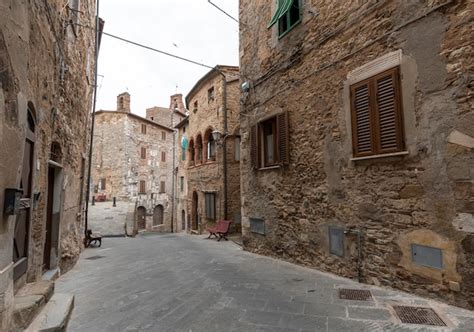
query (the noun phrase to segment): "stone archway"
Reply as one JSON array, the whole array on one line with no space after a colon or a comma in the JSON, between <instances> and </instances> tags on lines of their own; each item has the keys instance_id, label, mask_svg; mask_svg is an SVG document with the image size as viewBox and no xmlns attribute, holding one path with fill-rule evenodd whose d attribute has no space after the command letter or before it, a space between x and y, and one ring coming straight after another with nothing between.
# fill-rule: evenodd
<instances>
[{"instance_id":1,"label":"stone archway","mask_svg":"<svg viewBox=\"0 0 474 332\"><path fill-rule=\"evenodd\" d=\"M163 225L164 210L164 207L161 205L156 205L153 212L153 226Z\"/></svg>"},{"instance_id":2,"label":"stone archway","mask_svg":"<svg viewBox=\"0 0 474 332\"><path fill-rule=\"evenodd\" d=\"M146 229L146 208L142 206L139 206L137 209L136 213L137 219L137 224L138 230L141 230Z\"/></svg>"}]
</instances>

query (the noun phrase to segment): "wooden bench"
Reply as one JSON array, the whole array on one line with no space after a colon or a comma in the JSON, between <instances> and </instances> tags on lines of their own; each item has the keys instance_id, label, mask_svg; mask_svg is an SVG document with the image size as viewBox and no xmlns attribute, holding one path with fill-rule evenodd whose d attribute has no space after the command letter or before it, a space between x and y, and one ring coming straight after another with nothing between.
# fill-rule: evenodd
<instances>
[{"instance_id":1,"label":"wooden bench","mask_svg":"<svg viewBox=\"0 0 474 332\"><path fill-rule=\"evenodd\" d=\"M98 247L101 247L101 243L102 237L101 235L96 233L92 233L92 230L87 230L85 240L84 238L84 243L86 248L90 246L90 245L94 243L94 247L98 242Z\"/></svg>"},{"instance_id":2,"label":"wooden bench","mask_svg":"<svg viewBox=\"0 0 474 332\"><path fill-rule=\"evenodd\" d=\"M216 225L215 227L209 228L208 226L207 231L211 234L209 234L208 238L212 238L210 237L214 236L219 239L217 240L220 241L223 237L227 242L227 235L229 231L230 225L232 223L231 221L223 220L219 220Z\"/></svg>"}]
</instances>

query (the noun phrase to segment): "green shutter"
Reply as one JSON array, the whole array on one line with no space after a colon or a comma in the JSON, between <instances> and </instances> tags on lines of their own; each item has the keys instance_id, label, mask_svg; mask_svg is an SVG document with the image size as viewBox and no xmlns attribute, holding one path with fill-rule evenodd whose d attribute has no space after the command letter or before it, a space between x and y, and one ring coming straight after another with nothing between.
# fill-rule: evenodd
<instances>
[{"instance_id":1,"label":"green shutter","mask_svg":"<svg viewBox=\"0 0 474 332\"><path fill-rule=\"evenodd\" d=\"M291 7L293 2L293 0L278 0L278 5L277 9L270 22L267 28L271 28L274 24L278 22L278 20L286 14Z\"/></svg>"}]
</instances>

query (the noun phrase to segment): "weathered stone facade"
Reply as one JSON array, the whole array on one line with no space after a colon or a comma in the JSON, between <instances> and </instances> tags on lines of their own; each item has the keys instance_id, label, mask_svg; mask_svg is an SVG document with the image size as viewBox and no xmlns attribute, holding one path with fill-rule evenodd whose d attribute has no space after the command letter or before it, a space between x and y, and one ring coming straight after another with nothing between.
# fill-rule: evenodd
<instances>
[{"instance_id":1,"label":"weathered stone facade","mask_svg":"<svg viewBox=\"0 0 474 332\"><path fill-rule=\"evenodd\" d=\"M95 2L90 0L81 1L77 11L73 11L66 0L42 1L6 1L0 2L0 210L2 214L0 225L0 331L7 331L12 327L13 295L24 283L38 281L45 270L59 268L62 273L68 270L76 261L83 247L83 217L85 178L89 137L89 125L93 85L94 51L94 30L82 28L74 23L95 27ZM5 188L23 189L20 211L15 215L4 214Z\"/></svg>"},{"instance_id":2,"label":"weathered stone facade","mask_svg":"<svg viewBox=\"0 0 474 332\"><path fill-rule=\"evenodd\" d=\"M240 23L241 83L248 82L250 88L243 93L241 113L242 157L241 174L244 247L248 250L274 256L356 279L360 267L360 281L385 285L438 298L465 308L474 308L474 172L473 144L474 120L472 93L473 41L473 2L469 1L300 1L299 22L279 38L277 25L267 28L276 6L274 1L240 0ZM351 120L351 87L356 83L391 68L399 69L404 148L400 153L354 159ZM257 169L252 166L251 128L261 120L285 111L288 115L289 141L289 164ZM418 245L440 255L440 266L434 268L431 262L417 263L412 251ZM331 226L342 231L332 239L342 242L341 255L330 254L329 230ZM358 249L362 257L358 265Z\"/></svg>"},{"instance_id":3,"label":"weathered stone facade","mask_svg":"<svg viewBox=\"0 0 474 332\"><path fill-rule=\"evenodd\" d=\"M220 219L229 219L235 222L233 227L240 230L240 179L239 160L235 160L235 146L234 141L239 138L239 83L238 79L239 71L238 67L226 66L217 66L198 81L186 97L186 104L189 111L188 125L185 133L188 144L188 150L185 163L187 182L187 212L189 216L188 230L202 232L208 223L213 223ZM213 140L212 131L219 131L221 138L217 141ZM227 214L226 216L225 183L227 178ZM206 195L210 205L206 209ZM224 153L226 154L228 160L224 163Z\"/></svg>"},{"instance_id":4,"label":"weathered stone facade","mask_svg":"<svg viewBox=\"0 0 474 332\"><path fill-rule=\"evenodd\" d=\"M191 222L190 216L187 210L188 191L186 159L188 153L187 148L188 143L187 138L189 127L188 116L175 126L177 130L176 153L176 164L177 168L176 181L176 226L175 228L176 232L188 231L191 227L190 220Z\"/></svg>"},{"instance_id":5,"label":"weathered stone facade","mask_svg":"<svg viewBox=\"0 0 474 332\"><path fill-rule=\"evenodd\" d=\"M114 111L96 111L94 138L94 146L92 164L92 179L94 187L94 194L98 198L104 194L106 199L111 201L115 196L117 200L136 202L138 212L147 211L143 216L139 214L138 229L170 231L171 227L172 168L173 156L173 130L166 125L157 122L131 113L130 108L130 96L127 92L117 96L118 109ZM167 113L171 113L169 109L164 109Z\"/></svg>"}]
</instances>

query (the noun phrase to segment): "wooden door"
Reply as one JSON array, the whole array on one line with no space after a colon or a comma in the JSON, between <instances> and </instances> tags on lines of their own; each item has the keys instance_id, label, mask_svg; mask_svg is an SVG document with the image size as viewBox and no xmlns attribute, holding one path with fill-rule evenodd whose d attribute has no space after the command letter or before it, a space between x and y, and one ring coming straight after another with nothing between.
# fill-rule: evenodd
<instances>
[{"instance_id":1,"label":"wooden door","mask_svg":"<svg viewBox=\"0 0 474 332\"><path fill-rule=\"evenodd\" d=\"M28 265L29 233L32 198L33 160L34 162L34 140L35 124L33 115L29 109L28 111L28 125L25 146L20 184L20 189L23 191L20 203L20 208L15 220L13 246L14 280L16 280L26 273Z\"/></svg>"},{"instance_id":2,"label":"wooden door","mask_svg":"<svg viewBox=\"0 0 474 332\"><path fill-rule=\"evenodd\" d=\"M154 226L163 224L163 221L164 209L162 205L158 205L154 208L153 217L153 224Z\"/></svg>"},{"instance_id":3,"label":"wooden door","mask_svg":"<svg viewBox=\"0 0 474 332\"><path fill-rule=\"evenodd\" d=\"M192 207L192 228L193 230L197 230L198 228L198 217L199 219L198 212L198 196L197 192L193 192Z\"/></svg>"},{"instance_id":4,"label":"wooden door","mask_svg":"<svg viewBox=\"0 0 474 332\"><path fill-rule=\"evenodd\" d=\"M137 225L139 230L147 228L146 227L146 211L145 207L141 206L137 208Z\"/></svg>"}]
</instances>

